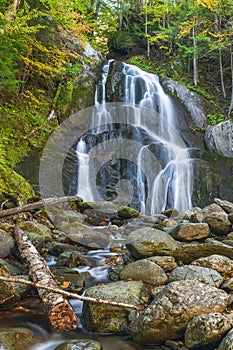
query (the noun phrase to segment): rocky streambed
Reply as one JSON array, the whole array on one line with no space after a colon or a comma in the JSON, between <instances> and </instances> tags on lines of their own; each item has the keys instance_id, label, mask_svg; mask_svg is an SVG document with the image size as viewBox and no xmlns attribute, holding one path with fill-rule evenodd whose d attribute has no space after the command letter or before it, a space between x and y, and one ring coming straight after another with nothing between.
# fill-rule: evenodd
<instances>
[{"instance_id":1,"label":"rocky streambed","mask_svg":"<svg viewBox=\"0 0 233 350\"><path fill-rule=\"evenodd\" d=\"M91 350L104 349L212 349L224 350L232 349L233 341L233 203L215 198L215 202L203 208L193 208L182 214L173 208L153 216L142 216L136 210L123 206L114 211L110 202L88 203L78 200L69 209L56 206L51 221L50 209L18 214L10 217L2 218L0 224L0 275L29 280L28 269L18 250L13 233L15 224L24 230L37 249L47 262L54 276L63 290L90 297L139 306L140 310L134 310L95 303L70 300L79 317L78 331L60 335L53 332L42 306L36 290L32 287L17 283L0 282L0 349L27 349L48 350L87 349Z\"/></svg>"}]
</instances>

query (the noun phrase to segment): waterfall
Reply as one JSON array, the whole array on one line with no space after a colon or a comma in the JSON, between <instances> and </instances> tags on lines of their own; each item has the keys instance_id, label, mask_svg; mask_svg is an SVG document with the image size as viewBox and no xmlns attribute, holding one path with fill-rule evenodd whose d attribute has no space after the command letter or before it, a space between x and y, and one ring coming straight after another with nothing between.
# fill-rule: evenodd
<instances>
[{"instance_id":1,"label":"waterfall","mask_svg":"<svg viewBox=\"0 0 233 350\"><path fill-rule=\"evenodd\" d=\"M189 150L176 129L177 122L176 115L172 100L164 91L157 75L145 72L135 66L123 62L121 72L123 84L123 100L119 101L125 106L122 113L122 129L115 126L116 120L113 110L107 101L107 93L106 88L110 73L110 68L115 60L110 60L103 68L101 84L96 87L95 100L95 109L92 116L91 134L96 138L95 157L98 158L98 151L106 154L106 158L103 162L107 164L101 171L100 182L104 188L107 181L106 174L111 177L110 169L113 163L109 156L108 141L117 136L118 140L111 151L115 155L117 167L113 172L119 181L126 177L134 186L133 204L142 214L153 215L173 206L181 212L192 207L192 196L193 178L192 161L189 155ZM95 162L91 162L85 138L83 136L77 145L76 151L79 165L78 170L78 185L77 194L88 201L100 200L93 188L93 179L90 179L90 171ZM131 127L127 135L128 142L126 148L126 129ZM124 147L124 157L121 161L123 145ZM104 199L108 199L105 194Z\"/></svg>"}]
</instances>

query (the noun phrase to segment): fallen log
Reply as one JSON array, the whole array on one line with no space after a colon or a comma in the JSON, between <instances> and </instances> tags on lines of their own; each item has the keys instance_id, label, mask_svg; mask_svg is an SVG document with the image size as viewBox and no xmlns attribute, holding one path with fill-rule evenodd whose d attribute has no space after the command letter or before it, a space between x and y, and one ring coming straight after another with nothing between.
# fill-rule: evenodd
<instances>
[{"instance_id":1,"label":"fallen log","mask_svg":"<svg viewBox=\"0 0 233 350\"><path fill-rule=\"evenodd\" d=\"M131 309L139 311L140 311L145 307L142 305L137 305L129 304L118 302L96 298L88 297L80 295L57 288L52 288L47 286L43 286L37 283L29 281L20 278L14 277L16 276L12 277L0 276L0 281L3 281L13 283L19 283L27 285L29 285L38 289L43 289L52 292L60 294L66 296L70 298L77 299L81 301L104 304L117 307L122 307L127 309Z\"/></svg>"},{"instance_id":2,"label":"fallen log","mask_svg":"<svg viewBox=\"0 0 233 350\"><path fill-rule=\"evenodd\" d=\"M55 205L63 203L70 202L81 201L80 197L76 196L67 196L69 197L51 198L47 198L37 202L28 204L21 206L13 208L2 210L0 212L0 218L12 215L18 214L22 212L26 212L33 211L33 210L43 208L43 207Z\"/></svg>"},{"instance_id":3,"label":"fallen log","mask_svg":"<svg viewBox=\"0 0 233 350\"><path fill-rule=\"evenodd\" d=\"M19 251L22 257L26 260L29 270L29 274L32 280L38 285L42 287L50 287L52 290L47 290L46 288L38 289L38 293L43 303L45 311L53 328L58 332L63 332L75 330L77 327L77 323L78 319L69 301L59 293L53 291L59 288L50 270L45 261L38 252L22 229L16 226L14 229L14 233L16 241L18 245Z\"/></svg>"}]
</instances>

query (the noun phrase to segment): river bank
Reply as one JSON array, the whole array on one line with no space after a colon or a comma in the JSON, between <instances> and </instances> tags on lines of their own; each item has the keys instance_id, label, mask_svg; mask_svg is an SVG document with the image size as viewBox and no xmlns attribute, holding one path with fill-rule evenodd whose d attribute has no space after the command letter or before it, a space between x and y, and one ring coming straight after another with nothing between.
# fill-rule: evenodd
<instances>
[{"instance_id":1,"label":"river bank","mask_svg":"<svg viewBox=\"0 0 233 350\"><path fill-rule=\"evenodd\" d=\"M232 301L233 253L233 203L216 199L214 203L202 209L193 208L180 215L176 210L169 210L153 216L145 216L127 207L118 208L117 211L109 213L110 203L87 203L80 201L74 202L68 210L60 205L53 209L53 222L50 215L51 208L7 217L1 219L1 276L22 276L27 279L28 269L19 254L12 232L16 224L23 229L47 262L60 287L64 290L92 297L137 305L141 305L143 310L139 313L109 306L70 300L79 318L78 331L61 334L56 334L50 325L35 289L21 285L0 283L1 289L1 325L0 340L2 345L15 350L16 338L18 343L22 334L23 349L69 349L71 345L59 345L63 342L82 338L97 339L105 349L114 349L108 345L109 333L115 336L117 349L143 349L148 343L151 349L164 347L168 349L189 348L201 348L205 343L208 349L229 349L219 344L232 328L231 305ZM96 349L97 344L93 343L89 349ZM15 325L24 325L19 329L15 329ZM98 336L104 333L107 337Z\"/></svg>"}]
</instances>

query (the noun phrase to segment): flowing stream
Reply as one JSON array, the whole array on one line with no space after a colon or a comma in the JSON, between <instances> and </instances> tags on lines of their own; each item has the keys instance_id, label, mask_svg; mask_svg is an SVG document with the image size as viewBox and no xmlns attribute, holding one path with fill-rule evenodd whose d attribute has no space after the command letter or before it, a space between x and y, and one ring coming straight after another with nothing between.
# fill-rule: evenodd
<instances>
[{"instance_id":1,"label":"flowing stream","mask_svg":"<svg viewBox=\"0 0 233 350\"><path fill-rule=\"evenodd\" d=\"M193 169L187 146L176 130L177 121L176 116L171 98L165 93L159 81L159 76L145 72L135 66L122 63L122 83L123 97L121 103L125 105L124 117L120 118L115 116L107 98L107 91L108 81L113 78L110 73L114 60L110 60L103 68L101 84L96 87L95 100L95 105L97 112L93 114L91 132L96 138L96 147L100 149L99 135L104 134L101 140L102 151L108 154L108 145L106 141L112 140L111 145L113 144L113 136L115 128L115 123L121 124L123 129L125 125L130 125L132 129L131 136L127 138L127 150L130 140L136 140L139 147L134 148L135 157L127 155L126 150L122 161L120 150L123 146L116 143L114 151L119 170L122 169L124 163L126 178L133 185L136 196L133 201L142 214L153 215L169 208L173 207L182 212L192 207ZM91 146L86 138L82 137L77 146L76 151L79 165L78 170L78 183L77 194L87 201L99 201L99 196L94 189L94 183L96 179L91 178L91 174L98 172L93 170L94 165L89 156ZM118 171L118 180L123 180L122 172ZM156 159L154 167L150 159L152 155ZM118 136L125 138L123 131L118 131ZM104 176L104 184L108 181L108 177ZM125 159L134 161L129 161L125 165ZM112 200L105 196L104 200ZM97 151L94 157L98 157Z\"/></svg>"}]
</instances>

